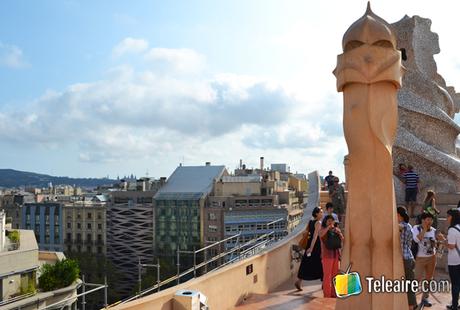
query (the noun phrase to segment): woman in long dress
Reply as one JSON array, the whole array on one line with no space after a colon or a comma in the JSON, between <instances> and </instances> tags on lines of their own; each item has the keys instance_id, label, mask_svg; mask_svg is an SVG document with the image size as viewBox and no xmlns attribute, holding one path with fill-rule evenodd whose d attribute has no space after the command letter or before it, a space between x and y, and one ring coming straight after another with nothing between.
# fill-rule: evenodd
<instances>
[{"instance_id":1,"label":"woman in long dress","mask_svg":"<svg viewBox=\"0 0 460 310\"><path fill-rule=\"evenodd\" d=\"M329 231L332 231L340 237L340 239L343 243L344 236L336 224L332 215L326 215L322 221L322 227L319 233L320 238L321 242L321 253L323 272L323 294L325 298L335 298L336 296L335 290L333 286L333 279L338 273L339 267L340 253L340 249L328 249L326 245Z\"/></svg>"},{"instance_id":2,"label":"woman in long dress","mask_svg":"<svg viewBox=\"0 0 460 310\"><path fill-rule=\"evenodd\" d=\"M302 290L302 280L315 280L323 278L323 271L321 259L321 248L319 236L319 232L321 228L321 220L323 216L323 210L319 207L315 207L312 212L312 218L308 224L309 238L307 243L307 247L302 259L297 275L298 279L295 283L295 286L298 290Z\"/></svg>"}]
</instances>

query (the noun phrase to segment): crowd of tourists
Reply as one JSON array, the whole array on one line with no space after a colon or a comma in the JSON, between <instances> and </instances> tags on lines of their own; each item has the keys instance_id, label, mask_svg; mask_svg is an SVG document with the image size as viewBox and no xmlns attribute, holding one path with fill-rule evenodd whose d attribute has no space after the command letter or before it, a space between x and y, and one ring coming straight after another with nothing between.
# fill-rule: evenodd
<instances>
[{"instance_id":1,"label":"crowd of tourists","mask_svg":"<svg viewBox=\"0 0 460 310\"><path fill-rule=\"evenodd\" d=\"M407 166L400 164L398 176L405 186L405 198L406 206L397 206L397 216L399 224L400 240L404 266L405 280L433 280L435 271L437 258L442 256L444 249L447 249L447 261L451 287L452 303L446 309L459 309L458 304L460 289L460 200L457 207L447 211L447 235L437 231L439 210L436 205L436 196L434 191L428 191L421 207L420 213L416 215L417 209L417 196L419 192L419 177L411 165ZM333 278L339 272L341 256L341 249L344 241L344 237L339 226L345 211L345 191L338 178L330 171L326 177L323 188L328 190L331 202L326 203L324 211L321 207L315 207L312 212L312 216L299 244L305 251L298 272L295 286L298 290L302 290L302 280L321 280L324 297L335 298L336 294L333 284ZM408 303L409 309L416 309L420 305L424 307L432 307L428 293L423 293L419 304L416 298L416 292L410 291L408 295ZM409 223L413 217L414 227Z\"/></svg>"}]
</instances>

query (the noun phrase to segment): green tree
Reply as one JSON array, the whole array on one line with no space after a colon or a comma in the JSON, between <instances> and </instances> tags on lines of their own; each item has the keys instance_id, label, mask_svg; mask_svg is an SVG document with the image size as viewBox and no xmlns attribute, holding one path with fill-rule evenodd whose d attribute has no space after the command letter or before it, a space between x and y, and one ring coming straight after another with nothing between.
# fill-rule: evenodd
<instances>
[{"instance_id":1,"label":"green tree","mask_svg":"<svg viewBox=\"0 0 460 310\"><path fill-rule=\"evenodd\" d=\"M70 259L65 259L55 263L54 265L46 264L42 266L41 271L41 275L39 278L39 288L45 291L49 291L69 286L77 280L79 275L80 270L77 261Z\"/></svg>"}]
</instances>

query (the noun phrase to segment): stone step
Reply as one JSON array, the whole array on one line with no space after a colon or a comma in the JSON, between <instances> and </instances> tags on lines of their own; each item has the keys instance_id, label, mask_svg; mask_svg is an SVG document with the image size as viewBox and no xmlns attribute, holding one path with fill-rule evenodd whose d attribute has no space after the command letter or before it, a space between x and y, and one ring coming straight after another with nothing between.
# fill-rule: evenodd
<instances>
[{"instance_id":1,"label":"stone step","mask_svg":"<svg viewBox=\"0 0 460 310\"><path fill-rule=\"evenodd\" d=\"M436 201L439 205L440 204L457 205L460 200L460 193L437 193L436 196Z\"/></svg>"}]
</instances>

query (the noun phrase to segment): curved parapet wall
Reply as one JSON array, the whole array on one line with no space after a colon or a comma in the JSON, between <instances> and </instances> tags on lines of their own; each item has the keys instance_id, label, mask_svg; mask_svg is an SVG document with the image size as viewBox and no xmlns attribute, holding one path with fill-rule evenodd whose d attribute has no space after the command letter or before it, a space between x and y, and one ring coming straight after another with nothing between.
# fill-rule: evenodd
<instances>
[{"instance_id":1,"label":"curved parapet wall","mask_svg":"<svg viewBox=\"0 0 460 310\"><path fill-rule=\"evenodd\" d=\"M398 163L412 164L420 177L422 192L430 189L443 193L460 192L460 160L456 144L456 140L460 132L460 126L454 122L454 115L460 111L460 94L456 93L453 87L448 87L445 81L437 72L437 67L433 56L440 52L437 34L430 31L431 20L417 16L411 17L406 16L391 26L397 37L397 46L403 53L403 64L407 70L403 78L403 85L398 94L398 104L399 122L396 140L393 149L393 160L396 172ZM401 202L403 193L397 190L397 197ZM400 183L396 187L403 187Z\"/></svg>"},{"instance_id":2,"label":"curved parapet wall","mask_svg":"<svg viewBox=\"0 0 460 310\"><path fill-rule=\"evenodd\" d=\"M320 192L321 186L320 177L318 171L314 171L308 174L309 189L307 206L312 209L316 206L320 206ZM304 214L306 213L305 211Z\"/></svg>"}]
</instances>

